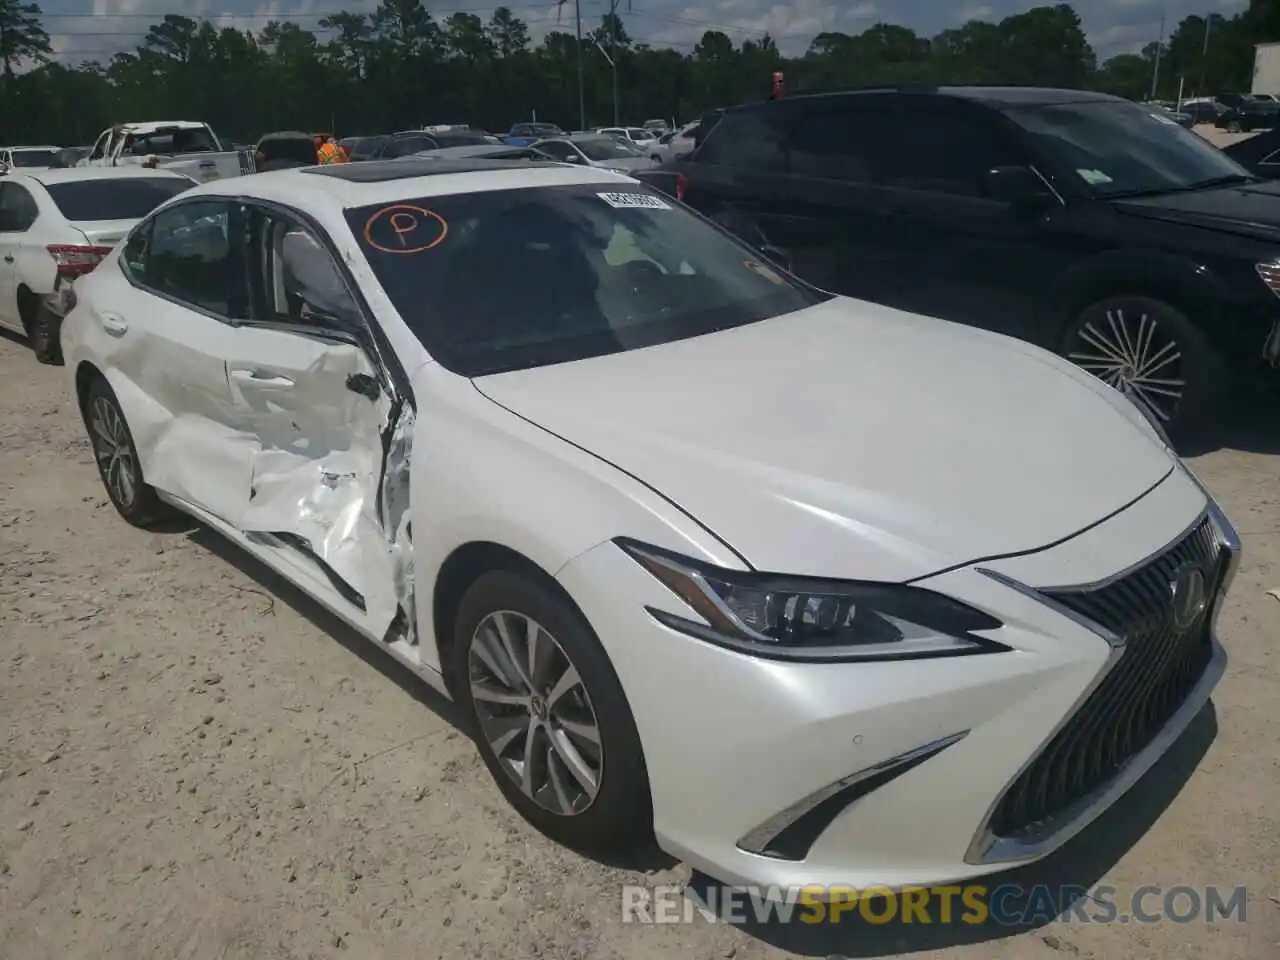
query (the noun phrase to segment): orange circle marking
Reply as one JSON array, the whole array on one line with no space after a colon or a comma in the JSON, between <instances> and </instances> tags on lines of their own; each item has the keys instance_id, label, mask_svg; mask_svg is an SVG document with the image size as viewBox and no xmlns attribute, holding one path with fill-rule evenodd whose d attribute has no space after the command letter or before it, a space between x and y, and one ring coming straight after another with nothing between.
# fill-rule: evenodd
<instances>
[{"instance_id":1,"label":"orange circle marking","mask_svg":"<svg viewBox=\"0 0 1280 960\"><path fill-rule=\"evenodd\" d=\"M443 242L448 234L448 222L437 213L415 205L397 204L382 208L373 214L366 223L363 232L366 243L375 250L391 254L415 254L431 250ZM412 244L410 237L422 224L422 218L433 220L439 225L439 234L426 244ZM396 237L400 246L390 246L377 242L373 237L374 228L385 222Z\"/></svg>"}]
</instances>

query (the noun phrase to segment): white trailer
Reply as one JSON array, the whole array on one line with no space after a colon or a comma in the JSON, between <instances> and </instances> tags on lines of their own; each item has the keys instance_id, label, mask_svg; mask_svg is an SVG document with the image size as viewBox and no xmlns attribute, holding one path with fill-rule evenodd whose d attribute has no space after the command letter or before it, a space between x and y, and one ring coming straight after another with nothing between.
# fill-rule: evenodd
<instances>
[{"instance_id":1,"label":"white trailer","mask_svg":"<svg viewBox=\"0 0 1280 960\"><path fill-rule=\"evenodd\" d=\"M1280 95L1280 41L1256 44L1254 72L1251 92L1256 95L1263 94Z\"/></svg>"}]
</instances>

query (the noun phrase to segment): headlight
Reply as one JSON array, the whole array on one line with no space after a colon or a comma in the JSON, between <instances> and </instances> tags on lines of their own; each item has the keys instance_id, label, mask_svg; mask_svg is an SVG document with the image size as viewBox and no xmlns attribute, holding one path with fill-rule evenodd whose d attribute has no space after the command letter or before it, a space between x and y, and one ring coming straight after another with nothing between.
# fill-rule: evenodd
<instances>
[{"instance_id":1,"label":"headlight","mask_svg":"<svg viewBox=\"0 0 1280 960\"><path fill-rule=\"evenodd\" d=\"M1255 263L1255 269L1260 277L1270 290L1280 297L1280 260L1261 263Z\"/></svg>"},{"instance_id":2,"label":"headlight","mask_svg":"<svg viewBox=\"0 0 1280 960\"><path fill-rule=\"evenodd\" d=\"M614 542L704 619L704 624L648 606L648 613L668 628L745 653L768 658L814 662L915 659L1006 651L1010 648L975 633L1003 627L999 619L940 594L909 585L812 579L725 570L622 537Z\"/></svg>"}]
</instances>

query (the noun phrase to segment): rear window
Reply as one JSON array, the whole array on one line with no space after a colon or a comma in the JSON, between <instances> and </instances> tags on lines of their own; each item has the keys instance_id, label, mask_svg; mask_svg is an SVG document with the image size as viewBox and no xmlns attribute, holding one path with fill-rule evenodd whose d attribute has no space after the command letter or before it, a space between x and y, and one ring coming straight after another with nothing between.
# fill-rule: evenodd
<instances>
[{"instance_id":1,"label":"rear window","mask_svg":"<svg viewBox=\"0 0 1280 960\"><path fill-rule=\"evenodd\" d=\"M11 152L14 167L49 167L58 165L58 150L16 150Z\"/></svg>"},{"instance_id":2,"label":"rear window","mask_svg":"<svg viewBox=\"0 0 1280 960\"><path fill-rule=\"evenodd\" d=\"M613 159L630 159L643 154L629 141L606 136L595 138L574 140L574 145L589 159L593 161L605 161Z\"/></svg>"},{"instance_id":3,"label":"rear window","mask_svg":"<svg viewBox=\"0 0 1280 960\"><path fill-rule=\"evenodd\" d=\"M141 219L166 200L190 188L193 184L184 178L150 177L146 178L116 178L48 184L46 188L61 213L70 221L103 221Z\"/></svg>"},{"instance_id":4,"label":"rear window","mask_svg":"<svg viewBox=\"0 0 1280 960\"><path fill-rule=\"evenodd\" d=\"M131 134L127 137L124 149L125 153L135 155L172 155L190 153L217 152L218 146L208 129L200 127L182 129L162 128L150 134Z\"/></svg>"},{"instance_id":5,"label":"rear window","mask_svg":"<svg viewBox=\"0 0 1280 960\"><path fill-rule=\"evenodd\" d=\"M474 376L583 359L705 334L792 312L829 298L775 269L702 218L635 184L595 185L509 190L419 199L347 210L348 221L379 281L401 316L436 360L461 375Z\"/></svg>"}]
</instances>

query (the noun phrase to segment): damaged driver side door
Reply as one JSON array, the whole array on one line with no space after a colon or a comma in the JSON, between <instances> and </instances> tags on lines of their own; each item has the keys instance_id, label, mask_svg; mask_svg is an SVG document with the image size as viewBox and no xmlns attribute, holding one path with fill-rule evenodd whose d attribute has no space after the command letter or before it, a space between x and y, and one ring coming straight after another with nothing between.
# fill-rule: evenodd
<instances>
[{"instance_id":1,"label":"damaged driver side door","mask_svg":"<svg viewBox=\"0 0 1280 960\"><path fill-rule=\"evenodd\" d=\"M224 360L232 401L244 430L257 440L241 531L258 542L301 555L320 572L340 598L363 613L369 631L382 637L394 623L413 624L408 586L407 511L393 512L397 497L386 495L387 461L401 407L381 363L359 303L318 232L300 218L276 207L247 206L251 320L236 327Z\"/></svg>"}]
</instances>

